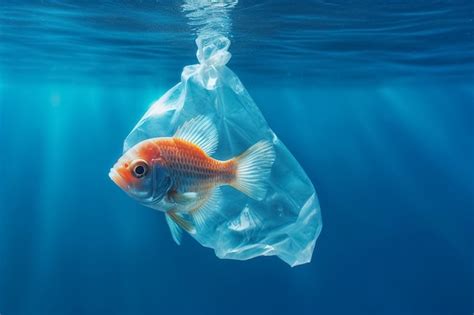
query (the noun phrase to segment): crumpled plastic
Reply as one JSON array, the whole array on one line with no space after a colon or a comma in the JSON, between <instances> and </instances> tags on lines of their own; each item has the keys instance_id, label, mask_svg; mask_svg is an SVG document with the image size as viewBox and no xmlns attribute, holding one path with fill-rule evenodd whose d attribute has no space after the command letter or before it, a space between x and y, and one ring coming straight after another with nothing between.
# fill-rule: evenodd
<instances>
[{"instance_id":1,"label":"crumpled plastic","mask_svg":"<svg viewBox=\"0 0 474 315\"><path fill-rule=\"evenodd\" d=\"M198 47L197 56L199 64L184 67L181 77L181 82L172 88L153 104L124 141L124 152L139 142L151 138L172 136L183 123L196 116L203 115L210 117L216 125L219 135L218 151L211 157L224 160L237 156L262 139L270 140L274 145L276 156L268 182L266 197L260 201L254 200L242 193L230 187L221 188L224 197L222 201L218 216L199 233L191 235L202 245L213 249L219 258L245 260L259 256L268 256L275 255L290 265L294 266L310 262L315 244L322 227L322 221L318 199L314 187L302 168L289 151L268 125L262 114L239 79L226 65L232 56L228 51L230 40L224 36L217 34L207 36L199 36L196 41Z\"/></svg>"}]
</instances>

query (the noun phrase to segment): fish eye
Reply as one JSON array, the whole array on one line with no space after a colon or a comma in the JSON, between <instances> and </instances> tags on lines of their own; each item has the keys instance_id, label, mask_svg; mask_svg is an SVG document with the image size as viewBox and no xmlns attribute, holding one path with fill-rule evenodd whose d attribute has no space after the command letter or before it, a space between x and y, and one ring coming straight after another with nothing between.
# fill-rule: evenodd
<instances>
[{"instance_id":1,"label":"fish eye","mask_svg":"<svg viewBox=\"0 0 474 315\"><path fill-rule=\"evenodd\" d=\"M137 178L141 178L145 176L147 174L148 170L148 164L146 161L142 160L137 160L132 163L131 168L133 176Z\"/></svg>"}]
</instances>

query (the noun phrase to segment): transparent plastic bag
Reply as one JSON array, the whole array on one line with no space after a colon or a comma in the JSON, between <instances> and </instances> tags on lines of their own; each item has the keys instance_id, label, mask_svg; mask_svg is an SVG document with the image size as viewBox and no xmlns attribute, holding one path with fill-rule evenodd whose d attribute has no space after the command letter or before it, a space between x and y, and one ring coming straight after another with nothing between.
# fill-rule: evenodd
<instances>
[{"instance_id":1,"label":"transparent plastic bag","mask_svg":"<svg viewBox=\"0 0 474 315\"><path fill-rule=\"evenodd\" d=\"M270 140L274 146L276 158L272 167L265 198L260 201L254 200L239 191L229 187L222 187L222 200L219 210L219 215L206 225L205 230L191 235L202 245L213 249L219 258L246 260L254 257L276 255L291 266L310 262L316 240L322 228L322 223L318 200L313 185L297 161L269 127L260 111L236 75L226 65L232 55L228 51L230 41L223 35L200 36L196 41L198 47L197 56L199 64L186 66L182 72L181 81L155 102L127 137L124 144L124 151L149 138L173 136L178 128L185 122L199 115L208 116L216 125L219 136L218 148L213 158L224 160L237 156L262 139Z\"/></svg>"}]
</instances>

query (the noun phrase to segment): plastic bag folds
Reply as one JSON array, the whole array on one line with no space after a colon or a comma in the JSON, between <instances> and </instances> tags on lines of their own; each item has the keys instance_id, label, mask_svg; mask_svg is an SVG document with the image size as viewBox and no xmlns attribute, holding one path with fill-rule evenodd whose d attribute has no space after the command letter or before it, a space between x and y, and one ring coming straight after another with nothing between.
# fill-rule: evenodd
<instances>
[{"instance_id":1,"label":"plastic bag folds","mask_svg":"<svg viewBox=\"0 0 474 315\"><path fill-rule=\"evenodd\" d=\"M266 194L262 200L256 200L229 186L221 186L221 198L217 215L206 225L205 229L190 235L202 245L214 249L218 258L245 260L259 256L276 255L291 266L310 262L315 244L322 227L321 213L317 196L311 181L297 161L268 125L262 114L239 79L226 65L232 56L228 50L231 41L224 36L216 34L208 36L200 36L196 41L198 47L197 56L199 64L187 66L183 69L180 82L153 104L127 137L124 144L124 152L143 140L158 137L172 137L180 126L197 116L204 116L211 119L218 131L218 147L212 158L226 160L237 156L259 141L266 140L272 142L275 155L275 159L269 176L266 180Z\"/></svg>"}]
</instances>

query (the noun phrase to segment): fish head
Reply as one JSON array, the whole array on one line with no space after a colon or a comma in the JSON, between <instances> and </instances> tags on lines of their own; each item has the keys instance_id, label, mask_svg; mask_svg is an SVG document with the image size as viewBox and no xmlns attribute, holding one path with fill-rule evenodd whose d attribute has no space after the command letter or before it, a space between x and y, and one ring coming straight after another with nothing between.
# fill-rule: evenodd
<instances>
[{"instance_id":1,"label":"fish head","mask_svg":"<svg viewBox=\"0 0 474 315\"><path fill-rule=\"evenodd\" d=\"M151 143L145 142L139 144L125 152L110 170L109 175L113 182L123 190L131 197L141 203L147 205L155 204L163 198L171 187L171 179L165 167L163 167L159 153L159 148L157 148Z\"/></svg>"}]
</instances>

